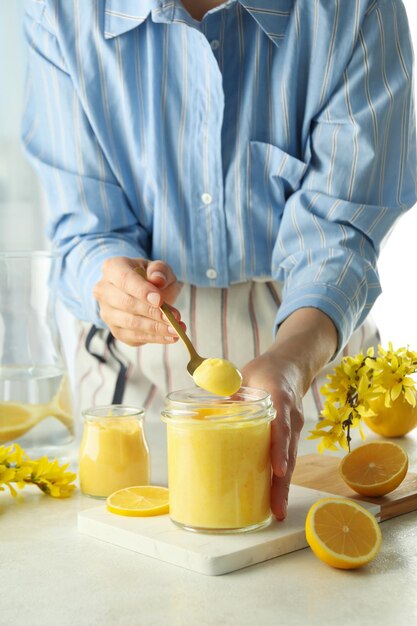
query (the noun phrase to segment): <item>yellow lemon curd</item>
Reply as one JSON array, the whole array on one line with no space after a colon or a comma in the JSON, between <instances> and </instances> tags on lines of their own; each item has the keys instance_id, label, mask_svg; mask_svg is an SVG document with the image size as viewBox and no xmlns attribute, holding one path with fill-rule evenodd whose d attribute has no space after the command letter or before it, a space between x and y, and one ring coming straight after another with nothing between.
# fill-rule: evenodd
<instances>
[{"instance_id":1,"label":"yellow lemon curd","mask_svg":"<svg viewBox=\"0 0 417 626\"><path fill-rule=\"evenodd\" d=\"M150 478L150 465L149 452L143 430L141 420L124 417L119 418L110 416L103 419L85 419L84 430L79 452L79 477L81 491L87 495L104 498L116 491L128 487L138 485L148 485Z\"/></svg>"},{"instance_id":2,"label":"yellow lemon curd","mask_svg":"<svg viewBox=\"0 0 417 626\"><path fill-rule=\"evenodd\" d=\"M239 371L230 361L219 358L206 358L196 369L193 374L194 383L203 389L220 396L230 396L236 393L240 388L242 381L242 377Z\"/></svg>"},{"instance_id":3,"label":"yellow lemon curd","mask_svg":"<svg viewBox=\"0 0 417 626\"><path fill-rule=\"evenodd\" d=\"M270 456L270 423L274 416L272 409L246 408L240 404L224 404L220 402L217 406L198 408L188 420L171 416L167 410L162 417L167 424L169 503L171 520L188 529L224 532L243 531L263 526L270 521L270 493L271 479Z\"/></svg>"}]
</instances>

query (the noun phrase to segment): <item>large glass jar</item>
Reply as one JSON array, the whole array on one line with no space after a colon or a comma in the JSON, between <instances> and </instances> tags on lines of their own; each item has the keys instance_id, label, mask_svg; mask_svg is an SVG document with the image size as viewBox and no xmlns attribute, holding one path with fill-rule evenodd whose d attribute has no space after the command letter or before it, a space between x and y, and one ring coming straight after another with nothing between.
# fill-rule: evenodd
<instances>
[{"instance_id":1,"label":"large glass jar","mask_svg":"<svg viewBox=\"0 0 417 626\"><path fill-rule=\"evenodd\" d=\"M66 365L55 316L57 281L60 260L58 255L47 251L10 251L0 253L0 445L16 441L33 456L68 457L74 437L74 422L71 393Z\"/></svg>"},{"instance_id":2,"label":"large glass jar","mask_svg":"<svg viewBox=\"0 0 417 626\"><path fill-rule=\"evenodd\" d=\"M143 427L144 411L140 409L123 405L97 406L83 411L84 427L79 453L79 477L81 491L86 495L98 498L105 498L117 490L132 486L148 485L150 480L150 462L149 451Z\"/></svg>"},{"instance_id":3,"label":"large glass jar","mask_svg":"<svg viewBox=\"0 0 417 626\"><path fill-rule=\"evenodd\" d=\"M173 392L167 396L162 418L167 425L169 495L171 520L187 530L224 533L249 531L265 526L271 520L270 501L271 477L270 452L270 427L275 415L269 394L261 390L243 387L231 398L224 398L210 394L199 388Z\"/></svg>"}]
</instances>

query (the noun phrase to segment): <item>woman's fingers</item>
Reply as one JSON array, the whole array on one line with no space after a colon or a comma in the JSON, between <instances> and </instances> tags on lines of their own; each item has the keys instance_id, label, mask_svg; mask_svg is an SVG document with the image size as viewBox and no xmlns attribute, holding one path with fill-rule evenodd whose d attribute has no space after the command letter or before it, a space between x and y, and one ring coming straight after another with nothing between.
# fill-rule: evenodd
<instances>
[{"instance_id":1,"label":"woman's fingers","mask_svg":"<svg viewBox=\"0 0 417 626\"><path fill-rule=\"evenodd\" d=\"M178 337L173 328L168 324L159 307L164 302L170 303L175 300L181 288L171 268L162 261L154 261L150 262L144 259L134 259L123 257L114 257L105 261L102 266L102 276L95 286L93 292L94 296L99 304L101 317L116 338L130 345L140 345L146 343L171 343L177 341ZM180 320L180 314L178 310L169 305L175 317L185 330L185 326ZM140 266L146 274L146 278L137 271Z\"/></svg>"},{"instance_id":2,"label":"woman's fingers","mask_svg":"<svg viewBox=\"0 0 417 626\"><path fill-rule=\"evenodd\" d=\"M271 462L273 471L273 475L271 497L271 508L275 516L280 520L285 519L287 512L288 496L292 474L295 466L299 439L304 420L301 408L293 400L291 403L285 393L277 410L277 418L272 422L271 429Z\"/></svg>"},{"instance_id":3,"label":"woman's fingers","mask_svg":"<svg viewBox=\"0 0 417 626\"><path fill-rule=\"evenodd\" d=\"M111 332L115 338L131 346L139 346L150 343L167 344L175 343L179 339L178 336L168 334L165 336L161 336L149 335L115 326L111 326Z\"/></svg>"},{"instance_id":4,"label":"woman's fingers","mask_svg":"<svg viewBox=\"0 0 417 626\"><path fill-rule=\"evenodd\" d=\"M113 257L105 261L102 266L102 280L111 283L121 291L144 303L147 303L154 307L158 307L162 302L162 296L159 288L155 286L148 280L142 277L135 268L145 262L138 259L129 259L122 257Z\"/></svg>"},{"instance_id":5,"label":"woman's fingers","mask_svg":"<svg viewBox=\"0 0 417 626\"><path fill-rule=\"evenodd\" d=\"M303 425L302 402L301 395L298 390L297 377L293 375L294 367L284 359L277 358L272 351L268 351L247 364L242 371L245 385L264 389L269 392L274 407L276 411L276 417L271 424L271 462L273 474L271 496L271 507L274 514L280 520L286 518L289 487L293 470L295 466L299 436Z\"/></svg>"},{"instance_id":6,"label":"woman's fingers","mask_svg":"<svg viewBox=\"0 0 417 626\"><path fill-rule=\"evenodd\" d=\"M271 425L271 462L274 474L277 476L285 476L287 470L290 445L292 431L292 427L289 407L281 404L277 411L277 416L273 421Z\"/></svg>"},{"instance_id":7,"label":"woman's fingers","mask_svg":"<svg viewBox=\"0 0 417 626\"><path fill-rule=\"evenodd\" d=\"M299 433L294 428L291 438L288 454L288 460L285 473L277 475L275 471L273 471L271 498L271 510L278 520L284 520L287 514L288 498L292 474L295 466L299 439Z\"/></svg>"},{"instance_id":8,"label":"woman's fingers","mask_svg":"<svg viewBox=\"0 0 417 626\"><path fill-rule=\"evenodd\" d=\"M171 267L162 261L158 260L149 261L146 268L147 278L150 281L161 289L165 289L177 281L176 277L171 268Z\"/></svg>"},{"instance_id":9,"label":"woman's fingers","mask_svg":"<svg viewBox=\"0 0 417 626\"><path fill-rule=\"evenodd\" d=\"M287 475L287 470L290 463L290 458L293 451L293 445L294 437L298 438L304 423L302 411L291 397L291 395L283 392L279 399L275 401L274 405L277 413L276 417L271 426L271 462L274 474L279 477Z\"/></svg>"},{"instance_id":10,"label":"woman's fingers","mask_svg":"<svg viewBox=\"0 0 417 626\"><path fill-rule=\"evenodd\" d=\"M161 340L165 337L177 337L176 333L170 325L163 321L151 319L142 315L135 315L103 304L100 310L101 316L104 322L111 327L116 327L127 331L131 331L137 340L143 343L150 340L155 341Z\"/></svg>"},{"instance_id":11,"label":"woman's fingers","mask_svg":"<svg viewBox=\"0 0 417 626\"><path fill-rule=\"evenodd\" d=\"M102 303L108 306L131 314L144 316L156 321L163 321L164 317L160 309L152 306L148 303L138 299L131 295L121 290L112 283L102 280L94 286L94 294L99 303ZM177 309L171 308L177 320L181 319Z\"/></svg>"}]
</instances>

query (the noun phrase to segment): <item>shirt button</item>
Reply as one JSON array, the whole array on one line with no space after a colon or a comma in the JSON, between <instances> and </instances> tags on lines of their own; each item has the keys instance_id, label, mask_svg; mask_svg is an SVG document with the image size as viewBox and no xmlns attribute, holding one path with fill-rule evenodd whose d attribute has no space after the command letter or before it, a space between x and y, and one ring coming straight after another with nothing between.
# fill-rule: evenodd
<instances>
[{"instance_id":1,"label":"shirt button","mask_svg":"<svg viewBox=\"0 0 417 626\"><path fill-rule=\"evenodd\" d=\"M211 203L213 199L210 193L204 193L201 195L201 199L203 203L207 205Z\"/></svg>"},{"instance_id":2,"label":"shirt button","mask_svg":"<svg viewBox=\"0 0 417 626\"><path fill-rule=\"evenodd\" d=\"M206 274L207 278L212 279L216 279L217 277L217 271L213 268L209 268L208 270L207 268Z\"/></svg>"},{"instance_id":3,"label":"shirt button","mask_svg":"<svg viewBox=\"0 0 417 626\"><path fill-rule=\"evenodd\" d=\"M217 50L219 48L220 44L220 42L216 39L215 39L211 41L210 45L212 49L213 50Z\"/></svg>"}]
</instances>

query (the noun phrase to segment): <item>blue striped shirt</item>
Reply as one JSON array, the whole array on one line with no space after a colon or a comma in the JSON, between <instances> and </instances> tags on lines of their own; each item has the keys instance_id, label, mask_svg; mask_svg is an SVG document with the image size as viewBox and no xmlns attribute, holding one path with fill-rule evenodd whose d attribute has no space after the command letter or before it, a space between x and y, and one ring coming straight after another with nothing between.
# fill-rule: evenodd
<instances>
[{"instance_id":1,"label":"blue striped shirt","mask_svg":"<svg viewBox=\"0 0 417 626\"><path fill-rule=\"evenodd\" d=\"M400 0L231 0L207 13L200 23L192 18L177 0L28 0L24 27L29 47L29 77L22 138L44 184L50 208L49 235L62 256L61 291L67 306L80 318L101 325L92 291L106 258L119 255L163 259L171 265L179 280L196 285L220 287L253 279L273 279L285 283L283 301L276 318L277 325L298 307L315 306L329 315L339 331L339 349L367 315L380 291L376 262L381 242L398 217L416 202L416 151L412 96L412 50L405 8Z\"/></svg>"}]
</instances>

